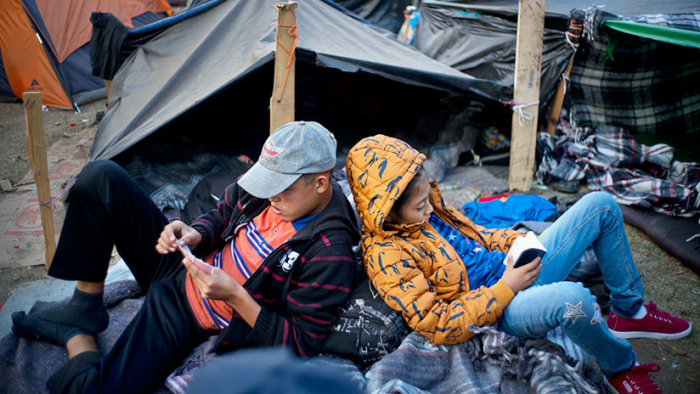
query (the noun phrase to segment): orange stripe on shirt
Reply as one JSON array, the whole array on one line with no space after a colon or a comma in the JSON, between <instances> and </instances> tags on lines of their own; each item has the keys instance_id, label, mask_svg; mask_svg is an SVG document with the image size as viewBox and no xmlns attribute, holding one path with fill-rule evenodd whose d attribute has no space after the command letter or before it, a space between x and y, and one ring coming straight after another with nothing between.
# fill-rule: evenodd
<instances>
[{"instance_id":1,"label":"orange stripe on shirt","mask_svg":"<svg viewBox=\"0 0 700 394\"><path fill-rule=\"evenodd\" d=\"M220 268L240 284L243 285L247 280L260 266L268 255L297 232L291 223L283 220L268 207L237 233L232 240L220 250L212 252L206 257L205 262ZM233 315L233 309L223 301L203 299L192 278L187 273L186 284L187 295L196 318L203 328L209 330L218 330L227 326Z\"/></svg>"}]
</instances>

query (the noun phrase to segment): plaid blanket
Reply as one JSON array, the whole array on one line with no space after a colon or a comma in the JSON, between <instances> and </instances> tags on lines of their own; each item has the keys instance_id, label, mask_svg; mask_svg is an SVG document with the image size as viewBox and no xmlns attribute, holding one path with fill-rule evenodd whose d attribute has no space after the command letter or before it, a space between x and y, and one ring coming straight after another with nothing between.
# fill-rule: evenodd
<instances>
[{"instance_id":1,"label":"plaid blanket","mask_svg":"<svg viewBox=\"0 0 700 394\"><path fill-rule=\"evenodd\" d=\"M392 393L396 394L461 393L479 394L488 393L608 393L600 376L593 367L589 356L565 337L560 328L549 333L548 339L526 340L509 335L489 327L473 329L481 334L464 343L450 346L435 346L415 332L409 335L396 350L375 364L366 375L367 381L366 393L379 394ZM554 342L565 344L566 354L564 348ZM581 358L574 360L571 355Z\"/></svg>"},{"instance_id":2,"label":"plaid blanket","mask_svg":"<svg viewBox=\"0 0 700 394\"><path fill-rule=\"evenodd\" d=\"M606 191L612 195L618 203L625 205L634 205L670 215L691 216L700 210L700 164L673 161L674 149L666 144L658 144L650 147L640 143L623 129L611 127L598 127L594 129L583 128L557 138L545 133L539 133L539 141L543 149L543 157L536 174L537 180L544 184L561 180L568 181L586 179L590 189Z\"/></svg>"},{"instance_id":3,"label":"plaid blanket","mask_svg":"<svg viewBox=\"0 0 700 394\"><path fill-rule=\"evenodd\" d=\"M683 47L613 31L603 24L609 19L624 20L695 31L700 31L700 13L637 16L633 18L627 18L594 9L586 12L583 35L586 39L581 41L570 76L570 101L573 118L579 127L594 127L600 125L613 125L641 134L679 134L700 132L700 58L697 54L697 49Z\"/></svg>"}]
</instances>

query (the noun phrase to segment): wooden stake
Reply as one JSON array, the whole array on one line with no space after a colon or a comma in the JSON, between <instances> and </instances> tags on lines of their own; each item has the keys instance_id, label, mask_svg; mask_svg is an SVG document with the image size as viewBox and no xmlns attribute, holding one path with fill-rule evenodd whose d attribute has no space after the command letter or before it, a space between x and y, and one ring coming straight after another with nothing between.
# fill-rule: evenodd
<instances>
[{"instance_id":1,"label":"wooden stake","mask_svg":"<svg viewBox=\"0 0 700 394\"><path fill-rule=\"evenodd\" d=\"M297 6L297 2L280 3L276 6L278 13L278 24L276 36L277 42L275 57L274 76L274 83L272 95L270 102L270 134L278 128L289 122L294 121L295 89L295 52L298 33L296 26L296 18L294 10Z\"/></svg>"},{"instance_id":2,"label":"wooden stake","mask_svg":"<svg viewBox=\"0 0 700 394\"><path fill-rule=\"evenodd\" d=\"M535 147L536 143L541 71L542 42L544 26L545 0L520 0L519 5L514 88L514 102L521 107L522 113L514 111L512 120L511 149L509 179L509 186L511 190L529 191L532 183L535 160Z\"/></svg>"},{"instance_id":3,"label":"wooden stake","mask_svg":"<svg viewBox=\"0 0 700 394\"><path fill-rule=\"evenodd\" d=\"M53 206L51 198L49 179L42 114L42 101L40 92L23 92L23 104L25 112L25 119L27 127L26 139L30 163L37 188L38 199L40 203L40 211L45 242L46 268L49 268L56 249L56 245L53 218Z\"/></svg>"},{"instance_id":4,"label":"wooden stake","mask_svg":"<svg viewBox=\"0 0 700 394\"><path fill-rule=\"evenodd\" d=\"M548 118L547 127L546 132L552 135L556 135L556 127L558 123L565 96L567 81L572 69L574 62L574 58L575 52L574 52L567 68L558 86L558 88L553 99Z\"/></svg>"},{"instance_id":5,"label":"wooden stake","mask_svg":"<svg viewBox=\"0 0 700 394\"><path fill-rule=\"evenodd\" d=\"M104 80L106 90L107 100L108 101L109 101L109 97L110 93L112 80Z\"/></svg>"}]
</instances>

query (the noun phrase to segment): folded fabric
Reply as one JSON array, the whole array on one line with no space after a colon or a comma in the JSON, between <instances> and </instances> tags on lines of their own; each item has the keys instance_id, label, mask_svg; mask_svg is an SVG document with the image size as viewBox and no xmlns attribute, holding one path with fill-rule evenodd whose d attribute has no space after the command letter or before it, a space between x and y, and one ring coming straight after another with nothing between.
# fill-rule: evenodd
<instances>
[{"instance_id":1,"label":"folded fabric","mask_svg":"<svg viewBox=\"0 0 700 394\"><path fill-rule=\"evenodd\" d=\"M619 204L649 209L672 216L693 216L700 208L700 163L674 161L675 149L665 144L657 144L650 147L639 142L624 129L607 126L599 126L594 129L588 128L572 130L567 135L555 137L543 132L538 135L539 143L543 148L543 157L536 174L538 181L547 184L558 181L577 181L586 178L589 189L604 191L612 195Z\"/></svg>"},{"instance_id":2,"label":"folded fabric","mask_svg":"<svg viewBox=\"0 0 700 394\"><path fill-rule=\"evenodd\" d=\"M478 202L471 202L464 204L463 208L465 215L475 223L488 228L508 228L520 221L542 221L557 213L557 209L555 205L541 197L533 195L519 195L516 194L507 196L507 198L495 199L484 203Z\"/></svg>"}]
</instances>

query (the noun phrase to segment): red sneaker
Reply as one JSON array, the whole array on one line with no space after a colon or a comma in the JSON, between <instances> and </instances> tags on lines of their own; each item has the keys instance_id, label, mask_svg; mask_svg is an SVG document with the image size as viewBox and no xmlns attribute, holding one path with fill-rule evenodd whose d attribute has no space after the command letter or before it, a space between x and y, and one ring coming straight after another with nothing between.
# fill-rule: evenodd
<instances>
[{"instance_id":1,"label":"red sneaker","mask_svg":"<svg viewBox=\"0 0 700 394\"><path fill-rule=\"evenodd\" d=\"M669 340L682 338L690 334L692 326L689 322L658 309L654 302L650 302L646 307L647 313L642 319L626 318L620 316L611 311L607 320L607 324L611 332L615 337L622 338L648 338Z\"/></svg>"},{"instance_id":2,"label":"red sneaker","mask_svg":"<svg viewBox=\"0 0 700 394\"><path fill-rule=\"evenodd\" d=\"M645 364L632 366L629 370L620 373L607 381L619 394L651 394L653 393L662 394L662 392L647 373L650 372L658 372L660 369L657 364Z\"/></svg>"}]
</instances>

